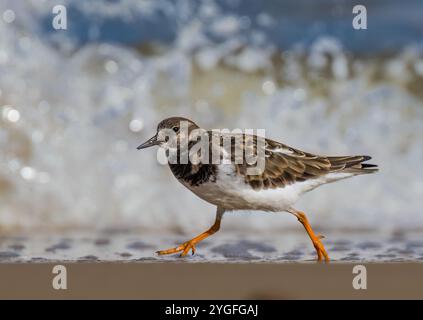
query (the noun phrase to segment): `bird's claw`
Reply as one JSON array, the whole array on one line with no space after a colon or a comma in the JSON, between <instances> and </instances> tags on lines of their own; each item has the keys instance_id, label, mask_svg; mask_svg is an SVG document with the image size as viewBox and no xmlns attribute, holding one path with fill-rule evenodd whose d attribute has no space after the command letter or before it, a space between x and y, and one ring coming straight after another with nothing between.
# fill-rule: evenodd
<instances>
[{"instance_id":1,"label":"bird's claw","mask_svg":"<svg viewBox=\"0 0 423 320\"><path fill-rule=\"evenodd\" d=\"M319 262L323 260L324 257L325 262L329 262L329 257L323 245L320 240L322 237L323 236L319 235L315 237L317 238L314 242L313 240L313 244L318 256L318 260Z\"/></svg>"},{"instance_id":2,"label":"bird's claw","mask_svg":"<svg viewBox=\"0 0 423 320\"><path fill-rule=\"evenodd\" d=\"M186 256L189 252L190 250L192 251L192 255L194 255L196 250L194 243L193 243L190 241L186 242L182 245L184 247L183 251L180 256L182 257Z\"/></svg>"},{"instance_id":3,"label":"bird's claw","mask_svg":"<svg viewBox=\"0 0 423 320\"><path fill-rule=\"evenodd\" d=\"M186 256L189 253L190 249L192 251L192 255L194 255L196 250L194 242L190 241L188 241L177 247L165 250L156 251L157 254L160 255L172 254L177 253L182 251L180 257L182 257Z\"/></svg>"}]
</instances>

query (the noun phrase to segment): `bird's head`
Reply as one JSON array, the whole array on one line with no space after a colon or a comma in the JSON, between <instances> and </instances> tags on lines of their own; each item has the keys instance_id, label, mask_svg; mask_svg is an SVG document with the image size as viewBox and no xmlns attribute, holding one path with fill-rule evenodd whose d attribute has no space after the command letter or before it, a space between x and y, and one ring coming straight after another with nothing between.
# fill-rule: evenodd
<instances>
[{"instance_id":1,"label":"bird's head","mask_svg":"<svg viewBox=\"0 0 423 320\"><path fill-rule=\"evenodd\" d=\"M166 149L178 146L180 142L185 140L187 141L192 130L199 128L194 122L186 118L178 117L173 117L162 120L158 125L156 134L151 138L142 144L137 148L138 150L146 148L157 145L165 148Z\"/></svg>"}]
</instances>

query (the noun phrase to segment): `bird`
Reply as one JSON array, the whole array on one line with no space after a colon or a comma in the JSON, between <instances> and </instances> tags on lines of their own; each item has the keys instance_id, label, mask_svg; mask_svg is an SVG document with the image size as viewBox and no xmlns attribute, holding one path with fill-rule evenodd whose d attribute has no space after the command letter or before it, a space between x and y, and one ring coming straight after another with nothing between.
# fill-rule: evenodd
<instances>
[{"instance_id":1,"label":"bird","mask_svg":"<svg viewBox=\"0 0 423 320\"><path fill-rule=\"evenodd\" d=\"M182 258L190 252L195 255L197 243L219 231L223 215L227 212L241 210L275 212L286 212L295 216L305 229L315 249L318 261L329 262L330 258L322 242L323 236L314 232L307 216L303 211L295 209L294 205L302 195L322 185L359 175L378 172L378 165L366 163L372 158L366 155L344 156L322 156L299 150L279 142L253 134L228 132L223 130L204 130L193 121L183 117L172 117L162 120L157 127L156 134L145 142L138 146L138 150L158 145L166 151L168 166L178 181L200 198L216 207L215 222L208 230L174 248L157 251L158 255L181 253ZM250 162L247 155L254 155L259 159L261 154L262 166ZM214 154L214 158L210 160L210 154ZM203 142L201 150L199 141Z\"/></svg>"}]
</instances>

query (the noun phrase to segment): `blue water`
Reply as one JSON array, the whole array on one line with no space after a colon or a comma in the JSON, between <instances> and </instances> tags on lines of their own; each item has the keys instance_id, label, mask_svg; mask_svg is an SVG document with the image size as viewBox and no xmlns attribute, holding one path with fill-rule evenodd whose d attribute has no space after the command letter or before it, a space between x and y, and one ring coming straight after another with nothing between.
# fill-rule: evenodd
<instances>
[{"instance_id":1,"label":"blue water","mask_svg":"<svg viewBox=\"0 0 423 320\"><path fill-rule=\"evenodd\" d=\"M407 44L421 43L423 38L423 1L419 0L396 1L392 0L377 1L333 0L266 0L262 1L250 0L218 0L213 3L221 16L232 15L243 20L244 24L237 34L247 43L251 42L252 31L261 31L265 36L267 42L281 49L286 49L298 44L308 46L322 35L336 37L347 50L356 53L396 52ZM88 9L83 0L74 0L67 3L69 25L66 34L80 45L90 42L112 42L132 45L153 42L169 45L176 39L179 32L189 23L196 19L203 23L203 28L207 29L208 18L203 16L201 10L203 1L191 0L166 0L152 1L152 8L137 7L135 2L129 9L129 15L123 10L113 9L120 6L120 1L111 0L89 1L93 3L102 3L103 8L111 7L114 14L109 15L100 10ZM352 7L358 3L367 6L368 30L356 30L352 28ZM51 27L52 14L46 14L40 21L41 26L47 36L56 33ZM205 31L211 40L218 43L225 40L225 36L218 35ZM269 24L260 23L260 18L263 14L269 16L273 21Z\"/></svg>"}]
</instances>

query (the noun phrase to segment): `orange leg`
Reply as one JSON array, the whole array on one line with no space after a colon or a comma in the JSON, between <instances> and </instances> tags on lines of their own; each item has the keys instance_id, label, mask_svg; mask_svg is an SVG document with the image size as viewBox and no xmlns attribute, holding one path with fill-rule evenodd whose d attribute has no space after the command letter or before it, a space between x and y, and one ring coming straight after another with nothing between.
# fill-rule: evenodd
<instances>
[{"instance_id":1,"label":"orange leg","mask_svg":"<svg viewBox=\"0 0 423 320\"><path fill-rule=\"evenodd\" d=\"M165 250L161 250L156 252L157 254L162 255L177 253L182 251L181 256L182 257L186 256L191 249L193 255L196 252L195 245L201 241L215 233L220 229L221 221L224 211L223 209L218 208L217 210L215 222L211 228L192 239L188 241L177 247Z\"/></svg>"},{"instance_id":2,"label":"orange leg","mask_svg":"<svg viewBox=\"0 0 423 320\"><path fill-rule=\"evenodd\" d=\"M323 257L325 260L325 262L329 262L329 257L321 241L324 237L320 235L315 235L315 234L304 212L298 211L294 209L290 209L289 212L295 215L300 223L303 225L311 240L316 250L318 258L318 261L322 261Z\"/></svg>"}]
</instances>

